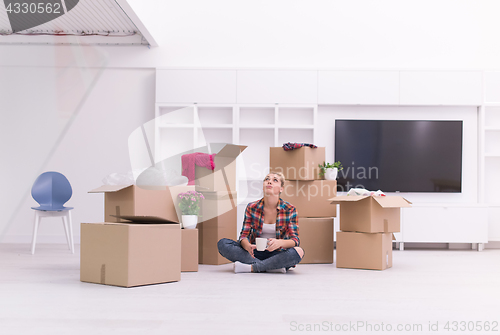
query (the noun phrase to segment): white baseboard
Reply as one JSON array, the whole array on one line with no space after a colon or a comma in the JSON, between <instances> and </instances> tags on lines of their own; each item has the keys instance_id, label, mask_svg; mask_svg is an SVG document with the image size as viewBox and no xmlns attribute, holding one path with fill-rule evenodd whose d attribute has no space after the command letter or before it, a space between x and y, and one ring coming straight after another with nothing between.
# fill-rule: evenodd
<instances>
[{"instance_id":1,"label":"white baseboard","mask_svg":"<svg viewBox=\"0 0 500 335\"><path fill-rule=\"evenodd\" d=\"M0 238L0 243L13 244L32 244L32 235L6 235ZM39 235L37 238L37 244L68 244L64 235ZM80 243L80 236L75 234L73 240L75 245Z\"/></svg>"},{"instance_id":2,"label":"white baseboard","mask_svg":"<svg viewBox=\"0 0 500 335\"><path fill-rule=\"evenodd\" d=\"M500 249L500 241L491 241L485 244L485 249Z\"/></svg>"}]
</instances>

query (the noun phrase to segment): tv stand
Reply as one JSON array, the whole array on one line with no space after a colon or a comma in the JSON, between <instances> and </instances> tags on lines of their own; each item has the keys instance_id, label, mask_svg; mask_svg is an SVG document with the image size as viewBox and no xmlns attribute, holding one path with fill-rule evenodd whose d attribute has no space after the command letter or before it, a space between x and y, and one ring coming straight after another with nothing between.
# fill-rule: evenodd
<instances>
[{"instance_id":1,"label":"tv stand","mask_svg":"<svg viewBox=\"0 0 500 335\"><path fill-rule=\"evenodd\" d=\"M481 251L484 249L484 243L488 243L488 207L486 204L470 203L421 203L419 204L414 204L409 208L402 208L401 223L402 236L399 246L400 250L404 250L404 244L412 242L419 243L471 243L474 250Z\"/></svg>"}]
</instances>

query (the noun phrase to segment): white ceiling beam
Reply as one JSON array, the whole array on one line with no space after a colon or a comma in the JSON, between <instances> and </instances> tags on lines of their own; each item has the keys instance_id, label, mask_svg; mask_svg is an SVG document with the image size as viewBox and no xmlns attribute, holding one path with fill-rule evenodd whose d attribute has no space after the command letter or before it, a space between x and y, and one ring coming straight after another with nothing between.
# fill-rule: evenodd
<instances>
[{"instance_id":1,"label":"white ceiling beam","mask_svg":"<svg viewBox=\"0 0 500 335\"><path fill-rule=\"evenodd\" d=\"M154 38L153 37L139 18L130 5L127 0L115 0L121 8L134 24L151 47L157 47L158 45Z\"/></svg>"}]
</instances>

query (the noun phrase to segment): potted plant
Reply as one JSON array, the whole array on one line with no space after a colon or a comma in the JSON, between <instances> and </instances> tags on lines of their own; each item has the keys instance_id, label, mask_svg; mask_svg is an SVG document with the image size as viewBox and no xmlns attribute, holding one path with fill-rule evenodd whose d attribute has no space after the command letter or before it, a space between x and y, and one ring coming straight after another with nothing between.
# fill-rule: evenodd
<instances>
[{"instance_id":1,"label":"potted plant","mask_svg":"<svg viewBox=\"0 0 500 335\"><path fill-rule=\"evenodd\" d=\"M342 170L343 169L342 165L340 161L338 161L333 163L329 163L323 162L323 164L319 164L320 171L319 175L324 177L327 180L335 180L337 177L338 171Z\"/></svg>"},{"instance_id":2,"label":"potted plant","mask_svg":"<svg viewBox=\"0 0 500 335\"><path fill-rule=\"evenodd\" d=\"M187 191L178 195L179 203L179 207L181 211L182 215L182 227L186 229L195 229L198 222L198 218L200 210L200 201L205 198L201 193L194 191Z\"/></svg>"}]
</instances>

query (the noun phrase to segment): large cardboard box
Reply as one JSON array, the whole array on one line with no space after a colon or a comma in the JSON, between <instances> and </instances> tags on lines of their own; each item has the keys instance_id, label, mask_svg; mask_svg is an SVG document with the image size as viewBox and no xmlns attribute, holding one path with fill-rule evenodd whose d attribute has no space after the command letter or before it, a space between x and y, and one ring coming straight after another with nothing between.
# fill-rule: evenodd
<instances>
[{"instance_id":1,"label":"large cardboard box","mask_svg":"<svg viewBox=\"0 0 500 335\"><path fill-rule=\"evenodd\" d=\"M181 270L181 232L179 224L142 224L120 223L107 223L81 223L81 232L80 281L86 282L127 287L179 281Z\"/></svg>"},{"instance_id":2,"label":"large cardboard box","mask_svg":"<svg viewBox=\"0 0 500 335\"><path fill-rule=\"evenodd\" d=\"M231 262L219 254L217 244L218 241L223 238L227 238L235 240L237 237L237 208L234 208L226 212L221 213L217 216L209 219L202 222L198 223L199 237L199 263L203 264L217 265L229 263Z\"/></svg>"},{"instance_id":3,"label":"large cardboard box","mask_svg":"<svg viewBox=\"0 0 500 335\"><path fill-rule=\"evenodd\" d=\"M201 222L217 217L222 214L230 211L237 208L237 192L200 192L204 197L201 203L201 216L199 220Z\"/></svg>"},{"instance_id":4,"label":"large cardboard box","mask_svg":"<svg viewBox=\"0 0 500 335\"><path fill-rule=\"evenodd\" d=\"M175 222L179 222L170 190L166 187L144 188L134 185L104 185L96 189L89 191L89 193L104 193L105 222L123 222L116 218L116 216L151 216Z\"/></svg>"},{"instance_id":5,"label":"large cardboard box","mask_svg":"<svg viewBox=\"0 0 500 335\"><path fill-rule=\"evenodd\" d=\"M411 207L411 203L402 197L398 196L339 196L330 199L332 205L340 204L340 231L346 231L371 233L384 232L400 232L400 207Z\"/></svg>"},{"instance_id":6,"label":"large cardboard box","mask_svg":"<svg viewBox=\"0 0 500 335\"><path fill-rule=\"evenodd\" d=\"M334 259L334 223L333 218L305 218L301 217L298 219L299 225L299 229L300 247L302 247L305 253L303 258L300 263L303 264L333 263Z\"/></svg>"},{"instance_id":7,"label":"large cardboard box","mask_svg":"<svg viewBox=\"0 0 500 335\"><path fill-rule=\"evenodd\" d=\"M197 191L213 191L236 192L236 157L247 148L243 146L227 144L214 156L214 163L215 167L213 171L203 167L195 166L195 185Z\"/></svg>"},{"instance_id":8,"label":"large cardboard box","mask_svg":"<svg viewBox=\"0 0 500 335\"><path fill-rule=\"evenodd\" d=\"M329 199L336 196L336 188L337 184L336 180L315 180L309 181L287 180L285 183L284 189L281 195L281 198L295 206L299 217L331 217L336 216L336 206L331 206Z\"/></svg>"},{"instance_id":9,"label":"large cardboard box","mask_svg":"<svg viewBox=\"0 0 500 335\"><path fill-rule=\"evenodd\" d=\"M346 232L337 232L336 239L336 268L343 268L368 269L379 270L383 270L392 267L392 233L368 233Z\"/></svg>"},{"instance_id":10,"label":"large cardboard box","mask_svg":"<svg viewBox=\"0 0 500 335\"><path fill-rule=\"evenodd\" d=\"M198 246L198 229L181 229L181 272L198 272Z\"/></svg>"},{"instance_id":11,"label":"large cardboard box","mask_svg":"<svg viewBox=\"0 0 500 335\"><path fill-rule=\"evenodd\" d=\"M278 172L282 172L287 180L313 180L322 179L319 175L320 170L318 166L319 164L323 164L325 160L325 147L320 147L316 148L304 147L288 151L286 151L281 147L270 147L270 171Z\"/></svg>"}]
</instances>

